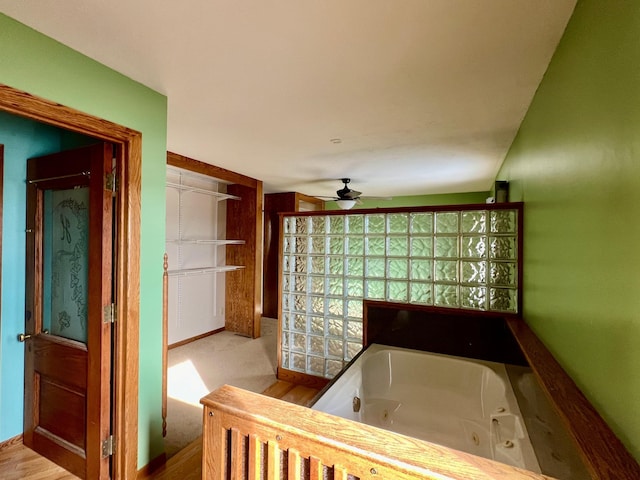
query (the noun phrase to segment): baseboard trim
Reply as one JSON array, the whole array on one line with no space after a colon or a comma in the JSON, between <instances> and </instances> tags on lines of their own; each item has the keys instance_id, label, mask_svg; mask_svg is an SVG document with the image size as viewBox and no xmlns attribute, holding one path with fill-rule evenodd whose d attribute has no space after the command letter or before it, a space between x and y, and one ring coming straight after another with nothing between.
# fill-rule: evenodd
<instances>
[{"instance_id":1,"label":"baseboard trim","mask_svg":"<svg viewBox=\"0 0 640 480\"><path fill-rule=\"evenodd\" d=\"M218 329L193 337L168 345L167 349L171 349L188 344L206 337L225 331L225 327L223 327Z\"/></svg>"},{"instance_id":2,"label":"baseboard trim","mask_svg":"<svg viewBox=\"0 0 640 480\"><path fill-rule=\"evenodd\" d=\"M140 469L138 471L136 476L137 480L143 480L150 479L153 473L165 465L167 460L166 453L163 453L157 457L153 459L146 465Z\"/></svg>"},{"instance_id":3,"label":"baseboard trim","mask_svg":"<svg viewBox=\"0 0 640 480\"><path fill-rule=\"evenodd\" d=\"M23 444L23 434L20 434L16 436L2 442L0 442L0 451L4 451L3 450L19 444Z\"/></svg>"}]
</instances>

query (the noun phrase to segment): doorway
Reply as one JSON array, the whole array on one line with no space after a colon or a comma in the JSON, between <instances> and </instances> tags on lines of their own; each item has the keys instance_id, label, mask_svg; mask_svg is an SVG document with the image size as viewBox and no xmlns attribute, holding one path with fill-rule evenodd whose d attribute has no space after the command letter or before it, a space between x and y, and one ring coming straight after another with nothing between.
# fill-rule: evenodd
<instances>
[{"instance_id":1,"label":"doorway","mask_svg":"<svg viewBox=\"0 0 640 480\"><path fill-rule=\"evenodd\" d=\"M112 462L112 478L135 478L137 473L138 411L139 288L140 278L139 256L140 252L140 232L141 154L141 133L58 104L36 97L4 85L0 85L0 110L9 113L99 139L114 144L117 152L115 162L118 167L116 181L119 185L115 198L118 207L114 223L117 232L113 240L115 248L121 253L114 265L116 290L115 295L119 300L115 308L115 314L118 321L114 324L113 373L114 381L113 410L114 454Z\"/></svg>"}]
</instances>

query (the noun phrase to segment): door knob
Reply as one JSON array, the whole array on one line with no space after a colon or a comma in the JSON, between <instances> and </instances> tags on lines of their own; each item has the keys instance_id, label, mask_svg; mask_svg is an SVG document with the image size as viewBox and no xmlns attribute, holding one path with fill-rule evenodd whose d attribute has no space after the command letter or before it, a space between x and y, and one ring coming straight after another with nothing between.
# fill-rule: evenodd
<instances>
[{"instance_id":1,"label":"door knob","mask_svg":"<svg viewBox=\"0 0 640 480\"><path fill-rule=\"evenodd\" d=\"M31 338L32 336L31 334L27 334L22 333L18 334L17 338L19 342L25 342L26 340Z\"/></svg>"}]
</instances>

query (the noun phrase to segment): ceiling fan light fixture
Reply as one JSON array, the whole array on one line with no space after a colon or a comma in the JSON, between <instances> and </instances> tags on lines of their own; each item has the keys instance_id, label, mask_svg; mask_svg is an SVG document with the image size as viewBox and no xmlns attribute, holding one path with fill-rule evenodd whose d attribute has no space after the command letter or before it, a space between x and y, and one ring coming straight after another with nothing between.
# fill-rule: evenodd
<instances>
[{"instance_id":1,"label":"ceiling fan light fixture","mask_svg":"<svg viewBox=\"0 0 640 480\"><path fill-rule=\"evenodd\" d=\"M354 207L356 203L356 199L337 199L336 202L339 208L344 210L348 210Z\"/></svg>"}]
</instances>

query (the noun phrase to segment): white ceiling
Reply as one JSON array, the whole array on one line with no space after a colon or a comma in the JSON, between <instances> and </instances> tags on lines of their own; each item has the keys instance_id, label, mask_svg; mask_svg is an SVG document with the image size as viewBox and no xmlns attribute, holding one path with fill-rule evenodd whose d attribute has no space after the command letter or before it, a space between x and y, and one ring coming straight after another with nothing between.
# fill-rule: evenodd
<instances>
[{"instance_id":1,"label":"white ceiling","mask_svg":"<svg viewBox=\"0 0 640 480\"><path fill-rule=\"evenodd\" d=\"M337 178L352 177L351 187L370 195L408 195L489 190L575 6L576 0L181 0L0 0L0 11L146 85L168 96L168 150L264 180L266 191L294 191L315 195L331 195L342 186Z\"/></svg>"}]
</instances>

